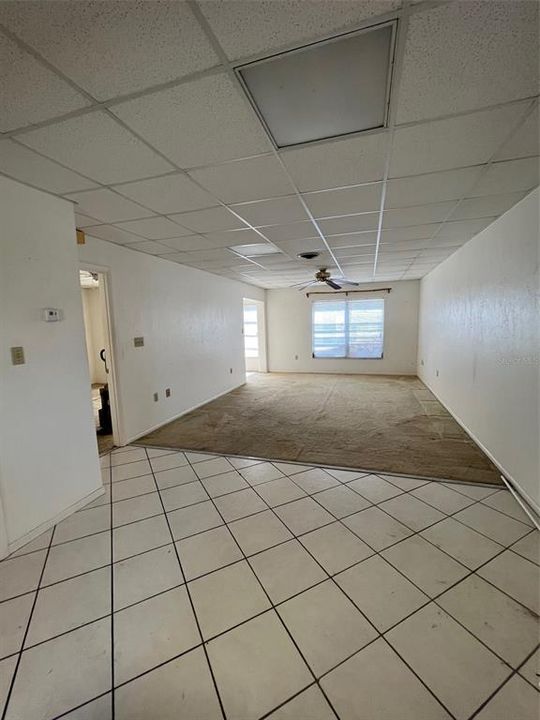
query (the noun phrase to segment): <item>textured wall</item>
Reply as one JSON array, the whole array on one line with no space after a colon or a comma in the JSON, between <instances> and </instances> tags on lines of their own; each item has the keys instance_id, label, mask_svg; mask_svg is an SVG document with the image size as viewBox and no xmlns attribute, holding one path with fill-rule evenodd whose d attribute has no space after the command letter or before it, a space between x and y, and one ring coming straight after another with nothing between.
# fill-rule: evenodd
<instances>
[{"instance_id":1,"label":"textured wall","mask_svg":"<svg viewBox=\"0 0 540 720\"><path fill-rule=\"evenodd\" d=\"M537 189L511 209L423 279L421 285L418 374L455 416L461 421L533 503L540 504L539 415L539 243L538 218L539 194Z\"/></svg>"}]
</instances>

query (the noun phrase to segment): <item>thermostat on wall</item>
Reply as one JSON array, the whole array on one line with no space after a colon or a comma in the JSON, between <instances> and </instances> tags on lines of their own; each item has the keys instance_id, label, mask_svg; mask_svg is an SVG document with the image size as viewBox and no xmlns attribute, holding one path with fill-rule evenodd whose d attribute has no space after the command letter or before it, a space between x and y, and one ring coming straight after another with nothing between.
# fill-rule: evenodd
<instances>
[{"instance_id":1,"label":"thermostat on wall","mask_svg":"<svg viewBox=\"0 0 540 720\"><path fill-rule=\"evenodd\" d=\"M57 322L63 320L63 313L61 309L55 308L44 308L42 311L42 319L46 322Z\"/></svg>"}]
</instances>

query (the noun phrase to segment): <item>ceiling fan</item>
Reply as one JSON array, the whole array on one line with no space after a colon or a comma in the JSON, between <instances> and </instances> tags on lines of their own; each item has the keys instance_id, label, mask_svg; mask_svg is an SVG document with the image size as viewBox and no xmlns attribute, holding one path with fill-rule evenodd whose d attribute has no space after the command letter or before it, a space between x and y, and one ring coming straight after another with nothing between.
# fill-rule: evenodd
<instances>
[{"instance_id":1,"label":"ceiling fan","mask_svg":"<svg viewBox=\"0 0 540 720\"><path fill-rule=\"evenodd\" d=\"M332 279L331 274L326 268L319 268L315 275L315 279L307 283L300 283L292 287L297 287L300 291L307 287L321 283L326 284L335 290L340 290L343 285L354 286L359 286L358 282L351 281L341 277L336 280ZM299 284L302 287L298 287Z\"/></svg>"}]
</instances>

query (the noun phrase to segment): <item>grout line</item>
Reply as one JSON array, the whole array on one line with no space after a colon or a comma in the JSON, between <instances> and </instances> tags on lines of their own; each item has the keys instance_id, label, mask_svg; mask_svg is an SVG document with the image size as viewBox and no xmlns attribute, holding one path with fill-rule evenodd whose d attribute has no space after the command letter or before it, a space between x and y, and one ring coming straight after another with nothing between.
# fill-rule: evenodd
<instances>
[{"instance_id":1,"label":"grout line","mask_svg":"<svg viewBox=\"0 0 540 720\"><path fill-rule=\"evenodd\" d=\"M72 713L78 710L86 707L97 700L105 697L110 694L112 695L112 691L109 690L98 695L64 712L59 715L54 716L53 720L59 720L68 716ZM111 698L111 710L112 708L112 696Z\"/></svg>"},{"instance_id":2,"label":"grout line","mask_svg":"<svg viewBox=\"0 0 540 720\"><path fill-rule=\"evenodd\" d=\"M139 600L124 606L116 611L114 612L120 612L129 608L140 604L150 599L166 593L173 589L181 587L187 583L192 583L199 579L207 576L236 564L244 561L242 560L235 560L205 573L203 573L188 580L186 578L186 583L181 583L174 586L168 587L156 593L154 593ZM26 647L25 650L44 644L44 643L70 633L71 632L85 626L90 625L107 617L109 615L104 615L83 623L77 626L62 632ZM381 551L376 551L364 541L362 541L373 551L369 556L355 562L350 565L343 568L334 573L330 573L327 569L325 572L330 577L336 577L357 566L362 564L366 560L370 559L383 552L386 548ZM418 586L416 586L419 590L426 598L426 602L399 620L380 633L385 634L404 621L421 609L430 603L435 602L433 598L428 595ZM309 590L327 581L328 577L326 577L322 580L314 583L310 586L303 589L277 602L272 605L276 608ZM278 544L262 550L250 555L249 558L255 557L271 549L290 542L295 539L299 541L309 554L309 550L303 545L301 538L306 534L308 534L322 528L319 527L312 531L309 531L300 536L293 536ZM208 638L207 641L212 640L226 633L230 630L240 626L252 619L268 611L268 608L248 619L241 621L235 625ZM411 584L415 585L415 583L408 578L403 572L396 568L385 558L381 557L382 560L389 564ZM130 557L137 557L143 554L172 545L174 543L167 543L167 544L156 547ZM449 589L460 583L467 578L465 577L459 580L453 585L448 588ZM17 651L0 659L2 660L17 654ZM433 597L437 598L446 593L448 589L445 589L442 593ZM220 528L226 526L227 522L223 525L217 527ZM347 592L339 586L348 597ZM337 524L338 520L336 521L329 524ZM93 570L86 573L82 574L89 574L95 570ZM442 608L446 612L451 615L449 611ZM106 565L98 569L102 569L108 565ZM485 562L491 562L491 557L490 559ZM516 602L520 603L513 598L512 599ZM356 650L351 656L356 654ZM66 580L73 579L71 578L66 578ZM476 573L473 570L471 574ZM178 543L182 541L174 541ZM201 534L208 531L203 531ZM80 577L78 575L73 577ZM326 525L321 527L327 527ZM53 584L59 584L58 582ZM130 682L131 680L125 681ZM64 580L59 582L64 582ZM44 588L49 587L50 585Z\"/></svg>"},{"instance_id":3,"label":"grout line","mask_svg":"<svg viewBox=\"0 0 540 720\"><path fill-rule=\"evenodd\" d=\"M300 540L301 545L327 576L328 578L340 592L344 594L358 611L362 616L375 631L376 636L372 642L373 642L380 637L384 638L383 634L381 634L377 627L373 623L364 613L356 603L344 592L335 579L335 577L329 574L325 567L323 566L312 552L308 548L303 545ZM445 706L427 685L422 679L405 660L401 658L402 660L418 679L422 684L442 707L453 717L454 717ZM270 509L279 521L283 523L289 530L293 536L298 542L301 536L297 536L294 532L277 514L272 507ZM292 639L292 636L289 631L285 623L281 617L278 611L278 615L287 631ZM326 693L320 685L318 680L316 681L319 687L327 699L328 700ZM370 643L367 643L354 653L353 655L362 650ZM317 530L321 528L319 527L318 528L314 528L311 530ZM264 503L264 498L261 498L263 501Z\"/></svg>"},{"instance_id":4,"label":"grout line","mask_svg":"<svg viewBox=\"0 0 540 720\"><path fill-rule=\"evenodd\" d=\"M216 694L223 718L226 720L226 716L221 696L217 684L213 669L210 660L195 607L187 581L178 550L175 542L175 538L163 502L159 486L153 470L152 473L165 518L174 548L181 575L184 581L188 598L201 641L205 656ZM145 448L145 454L149 460L148 453Z\"/></svg>"},{"instance_id":5,"label":"grout line","mask_svg":"<svg viewBox=\"0 0 540 720\"><path fill-rule=\"evenodd\" d=\"M225 520L220 510L211 498L213 504L216 511L220 516L232 539L238 548L244 560L248 565L255 578L269 602L271 606L264 611L267 612L273 610L278 619L303 661L306 667L321 691L337 719L340 720L337 713L322 687L319 684L315 674L288 628L278 612L271 598L263 584L254 570L249 559L231 529L229 525ZM259 497L266 506L264 499L259 496ZM288 541L293 538L287 538ZM249 617L248 621L253 619ZM281 522L278 516L278 521ZM264 548L266 550L271 548Z\"/></svg>"},{"instance_id":6,"label":"grout line","mask_svg":"<svg viewBox=\"0 0 540 720\"><path fill-rule=\"evenodd\" d=\"M473 632L469 630L466 626L462 625L460 621L453 617L452 614L438 604L437 599L457 585L459 584L472 575L475 575L477 570L492 561L493 559L507 550L511 551L513 545L520 541L523 538L519 538L505 547L501 545L501 552L485 561L486 562L476 568L471 572L469 568L465 568L468 570L468 575L460 579L455 583L451 586L447 588L441 593L437 595L432 598L427 595L424 590L418 586L409 578L402 572L397 568L393 568L401 575L410 583L416 586L419 590L426 598L426 602L418 608L417 608L408 615L406 617L402 618L393 625L385 630L381 633L373 624L368 618L366 618L368 621L374 628L377 634L377 637L369 643L365 645L360 649L351 654L349 657L342 660L335 666L328 670L320 676L322 678L333 670L337 667L342 664L355 655L360 652L366 647L380 637L382 637L385 641L392 649L395 653L396 652L392 645L385 639L384 635L392 630L392 629L406 620L414 614L424 608L431 603L435 604L438 607L444 612L454 619L453 620L459 624L471 635L479 642L483 645L492 653L499 657L494 651L481 640L475 636ZM300 542L308 554L312 557L323 570L328 577L321 581L311 586L311 588L306 588L300 591L292 596L287 598L284 600L274 604L264 589L256 573L254 574L257 578L269 600L271 604L271 609L276 610L279 606L300 595L312 588L327 581L329 579L333 580L333 581L337 586L353 604L359 611L363 615L362 611L358 607L341 587L334 578L338 575L346 571L346 570L361 564L361 563L370 558L364 558L356 563L354 563L350 566L348 568L344 568L340 570L332 575L323 567L305 546L302 544L301 539L302 536L313 531L308 531L308 533L304 533L299 536L292 533L292 537L287 539L281 543L278 544L284 544L287 542L291 542L293 539L300 540ZM496 692L515 674L517 673L519 668L525 663L530 655L516 669L512 668L512 673L505 680L502 684L485 702L482 706L483 707ZM372 550L373 554L368 557L380 556L384 562L388 563L385 557L380 554L389 548L384 548L380 551L378 551L373 548L361 538L360 538L366 545L368 547ZM338 484L330 488L326 488L321 491L316 492L311 495L305 497L311 497L315 496L327 490L330 490L341 487L347 487L347 483L342 483L338 481ZM210 639L215 639L215 637L218 637L241 625L254 618L252 617L246 620L239 623L232 628L228 628L215 636ZM337 518L332 512L327 509L329 508L323 508L333 516L334 518L330 524L334 524L334 522L338 522L344 526L347 530L351 531L351 529L347 527L343 522L342 524L342 518ZM220 568L213 570L208 573L206 573L198 577L203 577L206 575L211 574L216 571L224 568L242 561L241 559L240 561L236 561ZM403 491L403 488L398 488L401 492L396 497L400 497L403 495L411 493L414 488L408 491ZM253 572L254 572L248 557L244 553L240 547L240 549L243 557L248 563ZM269 505L259 494L256 490L257 485L251 487L254 491L261 499L265 505ZM130 607L137 604L138 604L150 598L143 598L143 599L125 607ZM160 592L150 597L154 597L158 595L162 594L171 590L171 588L167 588L167 589ZM471 505L480 504L482 501L477 499L472 501ZM485 580L487 582L501 592L509 597L511 597L506 593L498 588L494 585ZM266 548L258 552L249 557L265 552L271 548ZM94 620L89 623L85 623L77 627L81 627L85 625L90 624L93 622L97 622L100 618ZM188 584L199 578L193 578L186 582L186 589ZM209 498L220 515L219 510L213 501L213 498ZM281 520L275 511L270 507L269 510ZM297 693L292 697L295 697L305 690L307 688L304 688ZM65 633L61 633L61 635L66 634L78 628L72 628ZM257 617L262 614L263 614L269 610L267 609L253 617ZM287 703L291 698L290 698L281 703L280 707ZM534 528L531 528L529 533L523 537L535 532ZM420 534L423 530L412 533L414 534L408 537L411 537L416 534ZM49 551L52 544L52 537L54 532L51 536L49 547ZM141 674L145 674L150 671L156 668L152 668L147 670ZM225 523L224 527L225 525L230 533L229 523ZM143 554L157 548L152 548L149 550L138 554ZM501 658L500 658L504 663L510 667L508 662ZM172 658L160 664L165 664L175 658ZM46 558L44 564L42 571L42 575L44 573ZM514 598L511 599L521 605L521 603ZM267 484L267 482L274 482L271 480L264 483L260 483L260 485ZM402 657L397 653L396 654L405 662L406 666L407 664ZM324 507L319 503L315 497L314 497L315 501L322 507ZM113 529L111 526L111 543L112 541L112 535ZM136 678L130 678L130 680L123 684L130 682ZM176 542L181 542L181 540L177 541L173 541L176 548ZM377 506L371 503L370 507L375 507ZM461 562L451 556L454 561ZM55 638L49 638L43 642L54 639ZM188 652L195 648L191 648L184 652ZM164 511L165 516L167 520L167 512ZM108 693L102 693L99 697L100 697ZM173 537L170 528L169 524L169 530L171 533L171 537ZM231 493L226 494L232 494L239 491L234 491ZM111 570L113 566L113 562L111 561ZM112 501L110 502L111 508L112 513ZM231 534L235 541L238 546L238 544L233 536L231 532ZM357 495L362 495L356 491L355 491ZM430 689L430 693L435 696L434 694ZM287 479L292 480L291 476ZM313 530L317 530L321 528L316 528ZM421 679L419 678L421 682L425 685ZM479 708L475 713L479 711L481 708ZM451 517L451 515L447 515L447 517ZM108 472L111 472L110 467ZM460 513L460 510L455 511ZM442 521L437 521L435 524ZM183 580L186 580L185 575ZM317 685L319 680L316 680ZM294 485L298 483L294 483L294 479L293 481ZM380 502L387 502L384 500ZM218 475L212 477L218 477ZM295 500L290 502L296 502ZM352 513L353 515L358 513ZM111 559L112 561L112 553L111 555ZM531 565L535 565L532 562ZM36 593L36 599L37 597L37 591ZM37 644L43 644L42 642ZM311 688L311 685L307 686ZM238 519L243 519L242 517ZM201 532L206 532L206 530ZM200 532L196 534L201 534ZM397 542L402 542L401 540ZM390 562L389 564L393 567L391 564ZM35 598L34 605L36 601ZM123 608L121 610L125 609L127 608ZM280 618L279 612L278 615ZM352 531L355 535L354 531ZM440 550L440 548L436 548ZM291 504L287 503L285 504ZM28 633L28 627L27 630ZM202 638L202 632L201 635ZM249 468L244 468L247 469ZM219 473L222 474L224 473ZM280 479L282 478L277 478ZM156 484L157 486L157 481ZM354 488L349 488L352 489ZM472 498L467 498L470 499ZM419 501L422 502L424 501ZM370 508L365 508L368 509ZM175 511L170 511L173 512ZM445 514L447 513L442 513ZM235 521L230 521L233 522ZM399 543L394 543L397 544ZM444 552L446 551L441 551ZM90 571L91 572L94 570ZM183 571L182 574L183 576ZM111 587L112 589L112 584ZM57 637L59 636L54 636ZM33 647L35 646L30 646ZM184 654L186 653L181 653ZM141 676L136 676L139 677ZM92 701L87 701L90 702Z\"/></svg>"},{"instance_id":7,"label":"grout line","mask_svg":"<svg viewBox=\"0 0 540 720\"><path fill-rule=\"evenodd\" d=\"M52 531L37 585L35 589L35 594L23 637L21 643L20 648L8 691L5 697L3 711L1 716L1 720L5 720L19 668L32 619L34 611L36 606L41 584L55 532L56 525Z\"/></svg>"},{"instance_id":8,"label":"grout line","mask_svg":"<svg viewBox=\"0 0 540 720\"><path fill-rule=\"evenodd\" d=\"M485 700L473 713L468 720L473 720L486 706L516 674L526 682L530 682L520 674L519 671L525 664L536 652L540 647L540 643L535 648L516 669L513 669L513 671ZM538 687L533 686L538 692Z\"/></svg>"},{"instance_id":9,"label":"grout line","mask_svg":"<svg viewBox=\"0 0 540 720\"><path fill-rule=\"evenodd\" d=\"M109 465L108 471L109 475L109 511L110 555L110 631L111 653L111 720L115 720L115 648L114 619L115 605L114 582L114 565L113 561L114 555L114 538L112 492L112 465Z\"/></svg>"}]
</instances>

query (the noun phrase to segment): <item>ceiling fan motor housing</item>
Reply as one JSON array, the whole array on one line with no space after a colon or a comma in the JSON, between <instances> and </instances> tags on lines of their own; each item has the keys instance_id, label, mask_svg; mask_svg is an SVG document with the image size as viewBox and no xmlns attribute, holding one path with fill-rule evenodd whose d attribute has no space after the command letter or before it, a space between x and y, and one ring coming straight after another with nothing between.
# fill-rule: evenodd
<instances>
[{"instance_id":1,"label":"ceiling fan motor housing","mask_svg":"<svg viewBox=\"0 0 540 720\"><path fill-rule=\"evenodd\" d=\"M316 272L315 276L316 280L317 280L321 282L326 282L330 277L330 272L325 268L321 268Z\"/></svg>"}]
</instances>

